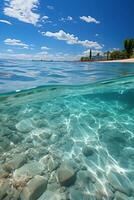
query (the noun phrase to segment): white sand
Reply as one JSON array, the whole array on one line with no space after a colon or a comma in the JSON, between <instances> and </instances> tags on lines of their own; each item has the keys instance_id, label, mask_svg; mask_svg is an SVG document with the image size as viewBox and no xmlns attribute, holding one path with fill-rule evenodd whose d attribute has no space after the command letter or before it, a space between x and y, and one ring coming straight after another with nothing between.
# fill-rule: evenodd
<instances>
[{"instance_id":1,"label":"white sand","mask_svg":"<svg viewBox=\"0 0 134 200\"><path fill-rule=\"evenodd\" d=\"M109 62L107 63L111 62L115 62L128 63L134 63L134 58L131 58L129 59L116 60L114 60L102 61L99 62Z\"/></svg>"}]
</instances>

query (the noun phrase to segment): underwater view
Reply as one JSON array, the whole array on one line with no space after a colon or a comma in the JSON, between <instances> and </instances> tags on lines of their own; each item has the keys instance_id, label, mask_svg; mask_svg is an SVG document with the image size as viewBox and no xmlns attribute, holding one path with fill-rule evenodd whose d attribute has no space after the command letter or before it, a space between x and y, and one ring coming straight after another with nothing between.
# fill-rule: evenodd
<instances>
[{"instance_id":1,"label":"underwater view","mask_svg":"<svg viewBox=\"0 0 134 200\"><path fill-rule=\"evenodd\" d=\"M0 60L0 65L0 200L15 200L19 199L24 200L134 200L134 65L131 63L95 63L67 62L53 62Z\"/></svg>"}]
</instances>

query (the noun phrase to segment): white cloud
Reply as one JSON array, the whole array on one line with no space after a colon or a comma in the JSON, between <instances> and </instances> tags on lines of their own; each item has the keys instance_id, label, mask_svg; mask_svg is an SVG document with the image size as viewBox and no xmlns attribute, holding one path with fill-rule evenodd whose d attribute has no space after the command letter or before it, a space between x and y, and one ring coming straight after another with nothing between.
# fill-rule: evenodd
<instances>
[{"instance_id":1,"label":"white cloud","mask_svg":"<svg viewBox=\"0 0 134 200\"><path fill-rule=\"evenodd\" d=\"M80 19L88 23L94 23L99 24L101 22L99 21L98 21L94 18L90 16L81 16Z\"/></svg>"},{"instance_id":2,"label":"white cloud","mask_svg":"<svg viewBox=\"0 0 134 200\"><path fill-rule=\"evenodd\" d=\"M42 17L42 20L48 20L49 18L49 17L45 15L45 16Z\"/></svg>"},{"instance_id":3,"label":"white cloud","mask_svg":"<svg viewBox=\"0 0 134 200\"><path fill-rule=\"evenodd\" d=\"M101 49L102 47L100 44L94 41L85 40L83 41L78 41L78 44L80 44L85 47L90 48Z\"/></svg>"},{"instance_id":4,"label":"white cloud","mask_svg":"<svg viewBox=\"0 0 134 200\"><path fill-rule=\"evenodd\" d=\"M46 23L52 23L52 22L46 14L45 16L43 16L40 20L41 22ZM41 24L41 26L42 26L42 25Z\"/></svg>"},{"instance_id":5,"label":"white cloud","mask_svg":"<svg viewBox=\"0 0 134 200\"><path fill-rule=\"evenodd\" d=\"M60 32L53 32L55 33L47 31L48 32L45 32L41 33L45 36L49 37L53 37L59 40L63 40L67 42L69 44L76 44L78 40L79 39L72 34L66 33L62 30L58 31Z\"/></svg>"},{"instance_id":6,"label":"white cloud","mask_svg":"<svg viewBox=\"0 0 134 200\"><path fill-rule=\"evenodd\" d=\"M24 0L26 1L22 0L5 0L5 4L4 13L6 15L17 19L21 21L35 25L38 21L40 17L40 15L36 13L33 12L37 9L39 2L38 0Z\"/></svg>"},{"instance_id":7,"label":"white cloud","mask_svg":"<svg viewBox=\"0 0 134 200\"><path fill-rule=\"evenodd\" d=\"M23 48L28 49L29 47L30 46L24 43L20 41L22 40L19 40L7 38L5 41L4 39L4 43L7 45L15 46L19 46Z\"/></svg>"},{"instance_id":8,"label":"white cloud","mask_svg":"<svg viewBox=\"0 0 134 200\"><path fill-rule=\"evenodd\" d=\"M119 51L121 49L117 48L113 48L114 51Z\"/></svg>"},{"instance_id":9,"label":"white cloud","mask_svg":"<svg viewBox=\"0 0 134 200\"><path fill-rule=\"evenodd\" d=\"M38 52L37 55L48 55L48 52L46 51L40 51L42 52Z\"/></svg>"},{"instance_id":10,"label":"white cloud","mask_svg":"<svg viewBox=\"0 0 134 200\"><path fill-rule=\"evenodd\" d=\"M14 51L11 49L7 49L7 52L12 53Z\"/></svg>"},{"instance_id":11,"label":"white cloud","mask_svg":"<svg viewBox=\"0 0 134 200\"><path fill-rule=\"evenodd\" d=\"M32 59L32 55L30 54L22 54L12 53L14 54L10 53L0 53L0 58L3 59L16 59L14 60L19 59L25 59L23 60L30 59L31 60Z\"/></svg>"},{"instance_id":12,"label":"white cloud","mask_svg":"<svg viewBox=\"0 0 134 200\"><path fill-rule=\"evenodd\" d=\"M53 53L49 53L46 51L37 52L36 54L27 54L23 53L25 54L15 53L15 51L12 55L12 52L4 53L0 53L0 58L7 59L11 58L12 59L17 59L38 60L43 60L50 61L48 60L61 61L76 61L81 60L79 59L83 56L89 56L90 49L89 49L85 51L81 54L64 53L62 52ZM100 53L100 55L103 55L103 52L99 50L92 50L92 55L97 55L95 54Z\"/></svg>"},{"instance_id":13,"label":"white cloud","mask_svg":"<svg viewBox=\"0 0 134 200\"><path fill-rule=\"evenodd\" d=\"M59 21L65 22L68 21L73 21L73 17L69 16L65 18L63 16Z\"/></svg>"},{"instance_id":14,"label":"white cloud","mask_svg":"<svg viewBox=\"0 0 134 200\"><path fill-rule=\"evenodd\" d=\"M52 37L56 39L66 41L68 45L69 44L78 44L83 46L89 48L101 49L103 47L98 43L93 41L85 40L83 41L78 39L78 37L76 37L72 34L66 33L62 30L58 31L60 32L52 32L48 31L46 32L42 32L42 35L49 37Z\"/></svg>"},{"instance_id":15,"label":"white cloud","mask_svg":"<svg viewBox=\"0 0 134 200\"><path fill-rule=\"evenodd\" d=\"M48 5L47 4L47 8L51 10L54 10L54 6Z\"/></svg>"},{"instance_id":16,"label":"white cloud","mask_svg":"<svg viewBox=\"0 0 134 200\"><path fill-rule=\"evenodd\" d=\"M66 21L65 18L62 17L62 18L58 20L64 22Z\"/></svg>"},{"instance_id":17,"label":"white cloud","mask_svg":"<svg viewBox=\"0 0 134 200\"><path fill-rule=\"evenodd\" d=\"M72 21L73 19L73 17L69 16L68 15L67 20Z\"/></svg>"},{"instance_id":18,"label":"white cloud","mask_svg":"<svg viewBox=\"0 0 134 200\"><path fill-rule=\"evenodd\" d=\"M43 46L42 45L41 50L49 50L51 48L45 47L47 46Z\"/></svg>"},{"instance_id":19,"label":"white cloud","mask_svg":"<svg viewBox=\"0 0 134 200\"><path fill-rule=\"evenodd\" d=\"M12 25L12 23L6 20L4 20L0 19L0 23L4 23L10 25Z\"/></svg>"},{"instance_id":20,"label":"white cloud","mask_svg":"<svg viewBox=\"0 0 134 200\"><path fill-rule=\"evenodd\" d=\"M15 59L30 60L42 60L42 59L47 61L51 60L58 61L71 61L80 60L81 55L73 54L58 52L60 53L49 54L48 52L44 51L40 52L39 52L35 54L22 54L12 53L14 54L10 53L0 53L0 58L5 59Z\"/></svg>"}]
</instances>

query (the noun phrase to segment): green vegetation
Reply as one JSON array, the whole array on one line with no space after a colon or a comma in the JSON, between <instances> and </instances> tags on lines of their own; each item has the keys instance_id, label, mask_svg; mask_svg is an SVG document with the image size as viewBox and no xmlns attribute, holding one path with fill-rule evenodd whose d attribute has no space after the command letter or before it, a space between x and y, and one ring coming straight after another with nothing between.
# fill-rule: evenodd
<instances>
[{"instance_id":1,"label":"green vegetation","mask_svg":"<svg viewBox=\"0 0 134 200\"><path fill-rule=\"evenodd\" d=\"M90 61L101 60L99 59L104 60L116 60L121 59L134 58L134 39L128 39L124 40L124 50L120 50L110 51L112 52L108 51L103 54L103 56L98 53L97 52L96 56L92 56L92 52L90 49L89 56L87 57L81 57L81 61Z\"/></svg>"},{"instance_id":2,"label":"green vegetation","mask_svg":"<svg viewBox=\"0 0 134 200\"><path fill-rule=\"evenodd\" d=\"M124 50L122 51L114 51L110 53L110 58L111 60L124 59L128 58L127 55L127 54Z\"/></svg>"},{"instance_id":3,"label":"green vegetation","mask_svg":"<svg viewBox=\"0 0 134 200\"><path fill-rule=\"evenodd\" d=\"M114 51L110 52L110 60L124 59L131 58L129 57L133 56L134 46L134 39L127 39L125 40L124 41L124 50L119 51L118 49L118 51Z\"/></svg>"},{"instance_id":4,"label":"green vegetation","mask_svg":"<svg viewBox=\"0 0 134 200\"><path fill-rule=\"evenodd\" d=\"M134 58L134 52L131 57L132 58Z\"/></svg>"},{"instance_id":5,"label":"green vegetation","mask_svg":"<svg viewBox=\"0 0 134 200\"><path fill-rule=\"evenodd\" d=\"M126 39L124 42L124 47L128 58L129 58L133 55L134 45L134 39Z\"/></svg>"},{"instance_id":6,"label":"green vegetation","mask_svg":"<svg viewBox=\"0 0 134 200\"><path fill-rule=\"evenodd\" d=\"M108 61L110 56L110 51L108 51L104 53L104 55L107 59Z\"/></svg>"},{"instance_id":7,"label":"green vegetation","mask_svg":"<svg viewBox=\"0 0 134 200\"><path fill-rule=\"evenodd\" d=\"M81 57L81 61L90 61L89 57Z\"/></svg>"},{"instance_id":8,"label":"green vegetation","mask_svg":"<svg viewBox=\"0 0 134 200\"><path fill-rule=\"evenodd\" d=\"M81 57L81 61L85 62L86 61L91 61L92 59L92 51L90 49L89 57Z\"/></svg>"}]
</instances>

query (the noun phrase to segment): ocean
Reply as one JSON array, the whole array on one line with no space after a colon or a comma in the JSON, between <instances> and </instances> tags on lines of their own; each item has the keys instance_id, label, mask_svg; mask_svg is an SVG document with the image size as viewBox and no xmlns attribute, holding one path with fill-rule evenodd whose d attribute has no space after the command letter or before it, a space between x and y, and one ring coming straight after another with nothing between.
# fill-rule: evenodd
<instances>
[{"instance_id":1,"label":"ocean","mask_svg":"<svg viewBox=\"0 0 134 200\"><path fill-rule=\"evenodd\" d=\"M0 200L4 199L39 200L115 200L121 199L126 200L134 200L134 98L134 64L130 63L93 63L71 62L53 62L0 60L0 179L1 179ZM27 191L30 191L29 197ZM32 186L28 186L32 183Z\"/></svg>"}]
</instances>

